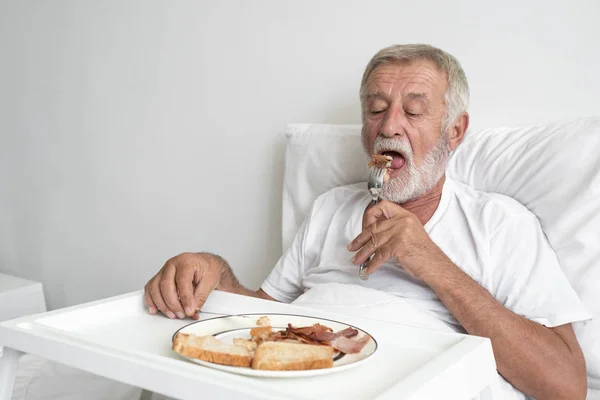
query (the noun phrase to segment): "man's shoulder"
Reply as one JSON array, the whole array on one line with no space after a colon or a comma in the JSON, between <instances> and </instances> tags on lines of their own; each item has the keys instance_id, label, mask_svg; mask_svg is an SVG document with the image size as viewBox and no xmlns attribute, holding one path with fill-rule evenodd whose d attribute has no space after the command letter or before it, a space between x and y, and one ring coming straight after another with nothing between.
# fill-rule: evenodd
<instances>
[{"instance_id":1,"label":"man's shoulder","mask_svg":"<svg viewBox=\"0 0 600 400\"><path fill-rule=\"evenodd\" d=\"M503 194L478 190L464 183L457 181L452 181L454 198L461 208L468 212L473 212L482 217L488 217L499 222L514 218L531 217L535 215L522 204L513 198Z\"/></svg>"}]
</instances>

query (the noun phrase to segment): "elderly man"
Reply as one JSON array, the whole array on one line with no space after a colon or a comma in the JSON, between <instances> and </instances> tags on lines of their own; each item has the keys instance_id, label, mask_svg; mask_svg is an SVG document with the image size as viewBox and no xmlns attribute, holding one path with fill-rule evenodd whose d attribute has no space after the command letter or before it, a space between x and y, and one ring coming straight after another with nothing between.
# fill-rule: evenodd
<instances>
[{"instance_id":1,"label":"elderly man","mask_svg":"<svg viewBox=\"0 0 600 400\"><path fill-rule=\"evenodd\" d=\"M584 399L586 394L586 369L584 359L570 323L589 317L561 270L535 216L515 201L503 196L479 192L444 176L449 154L460 144L469 125L467 80L458 60L441 50L427 45L397 45L382 50L375 55L364 72L360 90L363 126L363 144L367 154L384 154L392 157L390 179L384 184L379 205L372 206L365 185L352 185L333 189L319 197L293 243L258 290L247 289L238 282L227 262L219 256L206 253L185 253L170 259L145 287L145 298L151 313L161 312L171 318L197 317L197 312L211 291L215 289L289 303L316 285L329 282L361 285L406 298L451 324L459 324L467 333L491 338L499 373L520 391L539 399ZM368 261L369 280L359 281L357 267Z\"/></svg>"}]
</instances>

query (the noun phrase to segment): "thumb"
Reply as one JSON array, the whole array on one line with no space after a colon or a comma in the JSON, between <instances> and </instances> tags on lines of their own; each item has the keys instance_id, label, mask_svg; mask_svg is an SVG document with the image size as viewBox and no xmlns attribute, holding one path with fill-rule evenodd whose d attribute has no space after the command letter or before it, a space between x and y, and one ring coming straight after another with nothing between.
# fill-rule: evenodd
<instances>
[{"instance_id":1,"label":"thumb","mask_svg":"<svg viewBox=\"0 0 600 400\"><path fill-rule=\"evenodd\" d=\"M203 306L211 292L216 288L219 282L219 278L220 274L214 272L216 271L211 271L203 275L200 280L194 291L194 295L196 310L200 310Z\"/></svg>"}]
</instances>

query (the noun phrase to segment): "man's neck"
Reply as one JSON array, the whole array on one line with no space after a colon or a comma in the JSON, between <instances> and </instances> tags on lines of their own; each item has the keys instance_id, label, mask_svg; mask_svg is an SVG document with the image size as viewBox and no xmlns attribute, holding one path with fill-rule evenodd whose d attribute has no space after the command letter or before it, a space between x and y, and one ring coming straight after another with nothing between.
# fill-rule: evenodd
<instances>
[{"instance_id":1,"label":"man's neck","mask_svg":"<svg viewBox=\"0 0 600 400\"><path fill-rule=\"evenodd\" d=\"M422 224L425 225L431 218L440 204L443 186L446 179L445 173L442 177L431 190L419 198L400 205L400 206L416 215Z\"/></svg>"}]
</instances>

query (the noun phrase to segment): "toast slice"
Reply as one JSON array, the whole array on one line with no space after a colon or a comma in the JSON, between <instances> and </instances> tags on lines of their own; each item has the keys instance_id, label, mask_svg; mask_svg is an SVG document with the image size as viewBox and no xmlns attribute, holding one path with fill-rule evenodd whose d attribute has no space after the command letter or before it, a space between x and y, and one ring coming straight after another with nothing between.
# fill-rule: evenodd
<instances>
[{"instance_id":1,"label":"toast slice","mask_svg":"<svg viewBox=\"0 0 600 400\"><path fill-rule=\"evenodd\" d=\"M181 355L206 361L224 365L246 367L250 367L252 362L252 352L247 348L242 346L226 344L220 341L213 336L199 336L182 333L177 333L174 339L172 349Z\"/></svg>"},{"instance_id":2,"label":"toast slice","mask_svg":"<svg viewBox=\"0 0 600 400\"><path fill-rule=\"evenodd\" d=\"M314 345L284 342L264 342L257 347L252 362L252 368L262 370L276 370L280 371L289 370L307 370L327 368L333 367L333 347L325 345Z\"/></svg>"},{"instance_id":3,"label":"toast slice","mask_svg":"<svg viewBox=\"0 0 600 400\"><path fill-rule=\"evenodd\" d=\"M255 352L257 347L257 343L255 341L247 339L241 338L234 338L233 340L233 344L238 346L242 346L248 349L251 353Z\"/></svg>"}]
</instances>

